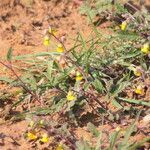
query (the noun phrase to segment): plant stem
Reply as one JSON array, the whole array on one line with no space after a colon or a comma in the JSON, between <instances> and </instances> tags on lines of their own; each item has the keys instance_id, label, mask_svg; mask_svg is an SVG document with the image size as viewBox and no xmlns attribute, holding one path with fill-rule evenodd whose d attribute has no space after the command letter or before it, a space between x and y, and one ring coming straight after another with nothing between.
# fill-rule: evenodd
<instances>
[{"instance_id":1,"label":"plant stem","mask_svg":"<svg viewBox=\"0 0 150 150\"><path fill-rule=\"evenodd\" d=\"M83 68L82 68L73 60L67 55L68 53L66 52L68 52L63 42L53 34L49 34L52 36L60 43L61 43L65 50L65 52L63 56L68 60L71 61L72 65L73 63L81 73L86 81L87 83L88 81L86 75Z\"/></svg>"},{"instance_id":2,"label":"plant stem","mask_svg":"<svg viewBox=\"0 0 150 150\"><path fill-rule=\"evenodd\" d=\"M0 60L0 64L1 64L10 70L15 76L22 84L21 86L22 86L25 91L32 95L35 99L39 100L38 96L31 91L25 84L17 74L12 67L11 63L10 61L10 65L11 66L7 65L1 61Z\"/></svg>"}]
</instances>

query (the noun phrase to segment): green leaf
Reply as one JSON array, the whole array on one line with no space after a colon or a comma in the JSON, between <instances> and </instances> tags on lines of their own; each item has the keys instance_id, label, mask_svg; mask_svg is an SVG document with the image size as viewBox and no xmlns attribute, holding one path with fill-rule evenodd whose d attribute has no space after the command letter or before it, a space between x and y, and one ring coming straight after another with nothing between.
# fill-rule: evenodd
<instances>
[{"instance_id":1,"label":"green leaf","mask_svg":"<svg viewBox=\"0 0 150 150\"><path fill-rule=\"evenodd\" d=\"M116 83L118 84L112 84L111 88L110 86L110 91L109 91L112 97L113 95L115 97L116 96L121 92L128 86L131 84L129 81L122 81L123 79L123 78Z\"/></svg>"},{"instance_id":2,"label":"green leaf","mask_svg":"<svg viewBox=\"0 0 150 150\"><path fill-rule=\"evenodd\" d=\"M0 77L0 81L3 81L9 83L11 83L15 80L5 77Z\"/></svg>"},{"instance_id":3,"label":"green leaf","mask_svg":"<svg viewBox=\"0 0 150 150\"><path fill-rule=\"evenodd\" d=\"M30 95L26 96L27 95L23 95L23 96L19 98L19 101L15 102L12 107L16 107L17 106L22 102L26 99L24 98L30 97Z\"/></svg>"},{"instance_id":4,"label":"green leaf","mask_svg":"<svg viewBox=\"0 0 150 150\"><path fill-rule=\"evenodd\" d=\"M110 102L112 103L112 104L119 109L122 109L123 107L123 106L119 104L116 100L114 100Z\"/></svg>"},{"instance_id":5,"label":"green leaf","mask_svg":"<svg viewBox=\"0 0 150 150\"><path fill-rule=\"evenodd\" d=\"M97 136L97 141L95 150L101 150L102 138L102 132L100 131L98 138Z\"/></svg>"},{"instance_id":6,"label":"green leaf","mask_svg":"<svg viewBox=\"0 0 150 150\"><path fill-rule=\"evenodd\" d=\"M59 54L55 52L40 52L38 53L32 54L28 54L16 56L13 58L16 60L21 60L29 58L34 58L32 57L36 58L34 57L45 56L51 56Z\"/></svg>"},{"instance_id":7,"label":"green leaf","mask_svg":"<svg viewBox=\"0 0 150 150\"><path fill-rule=\"evenodd\" d=\"M93 83L92 83L96 90L101 93L101 92L105 92L103 91L105 90L103 84L99 81L101 80L95 79Z\"/></svg>"},{"instance_id":8,"label":"green leaf","mask_svg":"<svg viewBox=\"0 0 150 150\"><path fill-rule=\"evenodd\" d=\"M48 107L42 108L40 107L35 110L36 111L31 112L32 114L37 115L47 115L53 112L54 111L50 108Z\"/></svg>"},{"instance_id":9,"label":"green leaf","mask_svg":"<svg viewBox=\"0 0 150 150\"><path fill-rule=\"evenodd\" d=\"M134 52L136 51L132 51L128 53L128 54L121 57L119 58L121 59L125 59L134 58L140 55L140 51L138 51Z\"/></svg>"},{"instance_id":10,"label":"green leaf","mask_svg":"<svg viewBox=\"0 0 150 150\"><path fill-rule=\"evenodd\" d=\"M126 132L123 140L119 146L119 149L123 150L127 150L129 145L129 143L128 142L130 137L134 130L135 126L136 123L139 118L141 111L139 111L139 112L136 117L136 118L127 130Z\"/></svg>"},{"instance_id":11,"label":"green leaf","mask_svg":"<svg viewBox=\"0 0 150 150\"><path fill-rule=\"evenodd\" d=\"M29 84L31 86L32 90L36 90L37 89L37 85L36 80L33 74L31 73L25 73L27 74L23 74L25 75L21 78L23 82Z\"/></svg>"},{"instance_id":12,"label":"green leaf","mask_svg":"<svg viewBox=\"0 0 150 150\"><path fill-rule=\"evenodd\" d=\"M76 103L76 101L74 99L72 102L71 100L68 104L66 109L65 110L66 112L67 110L67 112L71 110L71 109Z\"/></svg>"},{"instance_id":13,"label":"green leaf","mask_svg":"<svg viewBox=\"0 0 150 150\"><path fill-rule=\"evenodd\" d=\"M87 12L91 10L91 8L89 4L85 3L81 5L79 9L79 13L83 15L83 14L87 14Z\"/></svg>"},{"instance_id":14,"label":"green leaf","mask_svg":"<svg viewBox=\"0 0 150 150\"><path fill-rule=\"evenodd\" d=\"M11 46L8 50L7 55L7 60L10 61L12 60L12 56L13 48Z\"/></svg>"},{"instance_id":15,"label":"green leaf","mask_svg":"<svg viewBox=\"0 0 150 150\"><path fill-rule=\"evenodd\" d=\"M119 131L115 132L110 135L110 146L108 150L114 150L115 143L117 142L118 134L119 136Z\"/></svg>"},{"instance_id":16,"label":"green leaf","mask_svg":"<svg viewBox=\"0 0 150 150\"><path fill-rule=\"evenodd\" d=\"M125 102L132 103L140 105L142 105L150 107L150 102L146 102L143 100L130 99L126 98L118 97L117 99Z\"/></svg>"},{"instance_id":17,"label":"green leaf","mask_svg":"<svg viewBox=\"0 0 150 150\"><path fill-rule=\"evenodd\" d=\"M98 137L100 133L99 132L94 125L95 124L92 124L91 122L87 124L88 131L89 130L94 136Z\"/></svg>"},{"instance_id":18,"label":"green leaf","mask_svg":"<svg viewBox=\"0 0 150 150\"><path fill-rule=\"evenodd\" d=\"M128 150L136 150L142 146L147 142L150 142L150 137L146 137L148 138L144 138L143 140L136 143L130 147L129 148Z\"/></svg>"},{"instance_id":19,"label":"green leaf","mask_svg":"<svg viewBox=\"0 0 150 150\"><path fill-rule=\"evenodd\" d=\"M92 149L87 142L82 139L80 141L76 142L76 150L92 150Z\"/></svg>"},{"instance_id":20,"label":"green leaf","mask_svg":"<svg viewBox=\"0 0 150 150\"><path fill-rule=\"evenodd\" d=\"M51 82L52 78L53 64L55 62L51 61L48 61L47 64L47 76L46 76Z\"/></svg>"}]
</instances>

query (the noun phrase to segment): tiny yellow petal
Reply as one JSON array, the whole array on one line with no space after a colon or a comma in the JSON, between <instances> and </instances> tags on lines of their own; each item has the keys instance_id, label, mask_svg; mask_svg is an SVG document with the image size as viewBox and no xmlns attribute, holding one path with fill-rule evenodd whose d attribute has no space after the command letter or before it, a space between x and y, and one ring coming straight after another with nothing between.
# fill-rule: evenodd
<instances>
[{"instance_id":1,"label":"tiny yellow petal","mask_svg":"<svg viewBox=\"0 0 150 150\"><path fill-rule=\"evenodd\" d=\"M43 143L47 143L49 140L49 138L47 134L43 134L41 139L39 140Z\"/></svg>"},{"instance_id":2,"label":"tiny yellow petal","mask_svg":"<svg viewBox=\"0 0 150 150\"><path fill-rule=\"evenodd\" d=\"M142 75L142 72L136 68L133 70L135 76L139 77L140 76Z\"/></svg>"},{"instance_id":3,"label":"tiny yellow petal","mask_svg":"<svg viewBox=\"0 0 150 150\"><path fill-rule=\"evenodd\" d=\"M56 51L60 53L63 53L64 52L64 48L62 44L58 44L57 47Z\"/></svg>"},{"instance_id":4,"label":"tiny yellow petal","mask_svg":"<svg viewBox=\"0 0 150 150\"><path fill-rule=\"evenodd\" d=\"M45 36L44 39L43 43L45 46L49 46L50 44L50 40L49 36Z\"/></svg>"},{"instance_id":5,"label":"tiny yellow petal","mask_svg":"<svg viewBox=\"0 0 150 150\"><path fill-rule=\"evenodd\" d=\"M33 140L37 139L37 137L35 133L29 132L27 133L27 137L29 140Z\"/></svg>"},{"instance_id":6,"label":"tiny yellow petal","mask_svg":"<svg viewBox=\"0 0 150 150\"><path fill-rule=\"evenodd\" d=\"M48 32L51 34L56 35L57 34L57 30L51 27L49 27Z\"/></svg>"},{"instance_id":7,"label":"tiny yellow petal","mask_svg":"<svg viewBox=\"0 0 150 150\"><path fill-rule=\"evenodd\" d=\"M149 54L150 52L150 48L149 43L146 43L146 45L145 43L141 49L142 52L146 54Z\"/></svg>"},{"instance_id":8,"label":"tiny yellow petal","mask_svg":"<svg viewBox=\"0 0 150 150\"><path fill-rule=\"evenodd\" d=\"M127 27L127 22L125 21L124 20L120 26L122 31L125 31Z\"/></svg>"},{"instance_id":9,"label":"tiny yellow petal","mask_svg":"<svg viewBox=\"0 0 150 150\"><path fill-rule=\"evenodd\" d=\"M141 76L142 76L142 71L141 67L137 67L134 65L130 65L129 68L132 72L133 70L134 75L138 77Z\"/></svg>"},{"instance_id":10,"label":"tiny yellow petal","mask_svg":"<svg viewBox=\"0 0 150 150\"><path fill-rule=\"evenodd\" d=\"M63 144L59 144L56 148L55 150L64 150L63 146L61 145Z\"/></svg>"},{"instance_id":11,"label":"tiny yellow petal","mask_svg":"<svg viewBox=\"0 0 150 150\"><path fill-rule=\"evenodd\" d=\"M76 73L76 76L80 76L81 74L78 70Z\"/></svg>"},{"instance_id":12,"label":"tiny yellow petal","mask_svg":"<svg viewBox=\"0 0 150 150\"><path fill-rule=\"evenodd\" d=\"M49 46L50 45L50 41L45 41L42 43L46 46Z\"/></svg>"},{"instance_id":13,"label":"tiny yellow petal","mask_svg":"<svg viewBox=\"0 0 150 150\"><path fill-rule=\"evenodd\" d=\"M143 94L141 93L143 93L141 89L136 89L135 92L136 94L141 95Z\"/></svg>"},{"instance_id":14,"label":"tiny yellow petal","mask_svg":"<svg viewBox=\"0 0 150 150\"><path fill-rule=\"evenodd\" d=\"M118 132L122 129L119 127L119 126L114 130Z\"/></svg>"},{"instance_id":15,"label":"tiny yellow petal","mask_svg":"<svg viewBox=\"0 0 150 150\"><path fill-rule=\"evenodd\" d=\"M144 93L144 88L140 85L136 87L138 88L135 89L135 93L139 95L143 95Z\"/></svg>"},{"instance_id":16,"label":"tiny yellow petal","mask_svg":"<svg viewBox=\"0 0 150 150\"><path fill-rule=\"evenodd\" d=\"M83 77L80 72L77 72L76 75L76 81L80 81L84 78Z\"/></svg>"},{"instance_id":17,"label":"tiny yellow petal","mask_svg":"<svg viewBox=\"0 0 150 150\"><path fill-rule=\"evenodd\" d=\"M77 98L75 94L71 91L69 91L67 95L67 100L70 101L78 99Z\"/></svg>"},{"instance_id":18,"label":"tiny yellow petal","mask_svg":"<svg viewBox=\"0 0 150 150\"><path fill-rule=\"evenodd\" d=\"M134 72L135 76L141 76L141 72Z\"/></svg>"},{"instance_id":19,"label":"tiny yellow petal","mask_svg":"<svg viewBox=\"0 0 150 150\"><path fill-rule=\"evenodd\" d=\"M76 81L80 81L84 78L82 76L76 76Z\"/></svg>"},{"instance_id":20,"label":"tiny yellow petal","mask_svg":"<svg viewBox=\"0 0 150 150\"><path fill-rule=\"evenodd\" d=\"M44 120L40 120L39 124L42 125L44 124Z\"/></svg>"}]
</instances>

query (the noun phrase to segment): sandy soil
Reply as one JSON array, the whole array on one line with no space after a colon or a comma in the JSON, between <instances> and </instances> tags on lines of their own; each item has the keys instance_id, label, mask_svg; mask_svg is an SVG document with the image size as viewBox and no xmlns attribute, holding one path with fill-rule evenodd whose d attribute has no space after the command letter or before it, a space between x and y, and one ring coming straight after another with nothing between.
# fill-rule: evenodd
<instances>
[{"instance_id":1,"label":"sandy soil","mask_svg":"<svg viewBox=\"0 0 150 150\"><path fill-rule=\"evenodd\" d=\"M12 47L14 50L14 55L26 54L40 52L46 50L43 44L44 31L51 26L57 29L59 37L65 39L65 44L69 49L73 40L76 37L78 32L84 33L84 36L88 36L90 32L90 28L87 25L87 20L78 13L78 7L82 1L76 1L70 2L66 0L61 1L57 3L57 0L50 1L48 0L40 0L36 1L30 0L22 0L19 2L16 0L6 0L4 1L0 1L0 59L5 58L7 53L8 48ZM26 131L28 122L26 121L21 121L14 124L7 123L3 125L0 125L0 149L5 150L11 150L18 149L16 150L29 149L34 149L31 144L30 144L22 137L24 132ZM1 66L0 67L0 75L3 76L11 75L12 74L7 72L9 71ZM4 89L6 87L4 84L0 84L0 89Z\"/></svg>"},{"instance_id":2,"label":"sandy soil","mask_svg":"<svg viewBox=\"0 0 150 150\"><path fill-rule=\"evenodd\" d=\"M69 2L68 0L64 0L60 1L54 0L5 0L0 2L0 60L6 56L7 50L11 46L14 50L14 54L16 55L33 53L37 52L46 51L45 47L43 45L43 41L44 31L50 26L55 27L58 31L59 37L65 39L65 44L69 49L72 45L73 39L76 37L78 32L82 32L85 37L88 37L90 33L90 28L87 24L87 21L85 17L80 15L78 11L78 6L81 2L80 0L76 0ZM9 122L0 125L0 149L3 150L34 150L33 146L23 138L23 133L26 131L28 122L26 121L20 121L12 124ZM79 138L83 136L85 140L91 140L91 135L87 132L85 128L80 127L76 129L76 134ZM5 76L8 74L7 70L0 66L0 76ZM111 125L107 125L100 128L107 132L113 129L109 126ZM4 89L6 87L4 84L0 84L0 89ZM139 135L139 141L144 135ZM114 123L114 127L117 127L117 124ZM42 147L38 149L45 149ZM105 27L105 23L104 25L101 27Z\"/></svg>"}]
</instances>

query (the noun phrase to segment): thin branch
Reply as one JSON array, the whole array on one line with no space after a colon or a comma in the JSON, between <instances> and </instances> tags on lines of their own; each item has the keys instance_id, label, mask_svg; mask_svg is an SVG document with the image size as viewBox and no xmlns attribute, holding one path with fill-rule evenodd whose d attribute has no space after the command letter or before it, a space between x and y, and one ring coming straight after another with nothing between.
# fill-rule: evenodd
<instances>
[{"instance_id":1,"label":"thin branch","mask_svg":"<svg viewBox=\"0 0 150 150\"><path fill-rule=\"evenodd\" d=\"M11 66L7 65L1 61L0 60L0 64L1 64L10 70L15 76L22 84L22 86L26 92L27 92L32 95L35 99L39 100L38 96L31 91L25 84L21 79L16 73L12 67L11 63L10 61L10 65Z\"/></svg>"}]
</instances>

